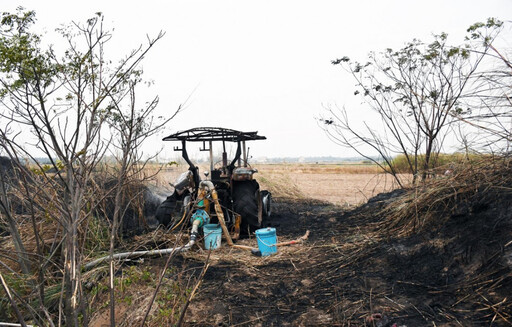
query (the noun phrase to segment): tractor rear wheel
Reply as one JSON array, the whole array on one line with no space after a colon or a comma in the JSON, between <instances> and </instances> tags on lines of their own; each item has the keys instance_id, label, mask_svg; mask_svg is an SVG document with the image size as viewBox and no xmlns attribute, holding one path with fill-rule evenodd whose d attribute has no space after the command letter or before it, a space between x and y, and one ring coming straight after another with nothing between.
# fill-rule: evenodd
<instances>
[{"instance_id":1,"label":"tractor rear wheel","mask_svg":"<svg viewBox=\"0 0 512 327\"><path fill-rule=\"evenodd\" d=\"M261 198L259 195L259 184L253 180L254 181L239 182L233 185L233 205L234 211L241 215L242 219L241 224L241 233L250 233L261 227L261 215L259 215L259 211Z\"/></svg>"}]
</instances>

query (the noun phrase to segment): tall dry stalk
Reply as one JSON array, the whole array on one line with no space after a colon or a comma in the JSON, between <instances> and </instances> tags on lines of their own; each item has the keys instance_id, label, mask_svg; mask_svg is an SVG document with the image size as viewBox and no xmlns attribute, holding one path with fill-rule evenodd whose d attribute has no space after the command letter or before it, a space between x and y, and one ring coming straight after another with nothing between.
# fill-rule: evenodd
<instances>
[{"instance_id":1,"label":"tall dry stalk","mask_svg":"<svg viewBox=\"0 0 512 327\"><path fill-rule=\"evenodd\" d=\"M112 146L118 150L120 155L116 157L118 168L116 182L113 190L115 194L109 252L110 258L110 320L111 326L115 326L115 302L114 279L115 263L113 258L116 242L124 213L129 205L136 199L137 195L130 197L128 190L132 184L143 184L145 179L141 174L149 159L143 160L139 149L145 140L156 133L179 113L181 107L172 115L160 121L153 121L153 114L158 102L158 97L154 98L145 108L138 110L136 101L135 92L137 82L129 81L120 86L125 88L123 92L118 92L117 96L111 95L112 109L113 113L108 121L111 127L116 133ZM127 95L129 99L126 109L122 107L123 100Z\"/></svg>"}]
</instances>

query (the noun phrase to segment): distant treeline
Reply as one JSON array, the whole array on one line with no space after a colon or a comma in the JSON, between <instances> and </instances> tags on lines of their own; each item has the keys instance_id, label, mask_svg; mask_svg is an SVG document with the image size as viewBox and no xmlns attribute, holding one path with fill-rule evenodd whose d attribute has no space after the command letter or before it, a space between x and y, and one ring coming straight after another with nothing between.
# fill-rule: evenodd
<instances>
[{"instance_id":1,"label":"distant treeline","mask_svg":"<svg viewBox=\"0 0 512 327\"><path fill-rule=\"evenodd\" d=\"M358 162L369 161L362 157L340 157L324 156L319 157L287 157L265 158L266 159L256 158L252 161L258 163L329 163L352 162ZM379 160L379 157L375 157L374 160Z\"/></svg>"}]
</instances>

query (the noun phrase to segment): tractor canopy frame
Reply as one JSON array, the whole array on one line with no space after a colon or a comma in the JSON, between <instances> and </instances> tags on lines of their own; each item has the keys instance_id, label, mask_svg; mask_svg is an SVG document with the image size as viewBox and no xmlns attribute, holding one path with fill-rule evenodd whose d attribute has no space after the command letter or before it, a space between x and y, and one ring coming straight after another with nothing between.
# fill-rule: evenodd
<instances>
[{"instance_id":1,"label":"tractor canopy frame","mask_svg":"<svg viewBox=\"0 0 512 327\"><path fill-rule=\"evenodd\" d=\"M182 147L175 146L173 151L181 151L183 159L188 163L189 169L193 174L194 182L197 188L200 180L198 169L189 158L186 146L186 142L202 142L202 148L198 149L201 151L210 151L210 170L213 176L214 167L212 142L222 142L223 147L222 158L222 170L226 176L231 176L237 161L239 166L241 166L241 157L243 154L243 166L247 167L248 152L246 146L246 141L259 140L265 140L267 137L256 134L259 132L244 132L231 129L216 127L198 127L175 133L163 138L163 141L182 141ZM237 148L235 156L228 166L226 147L226 142L237 142Z\"/></svg>"}]
</instances>

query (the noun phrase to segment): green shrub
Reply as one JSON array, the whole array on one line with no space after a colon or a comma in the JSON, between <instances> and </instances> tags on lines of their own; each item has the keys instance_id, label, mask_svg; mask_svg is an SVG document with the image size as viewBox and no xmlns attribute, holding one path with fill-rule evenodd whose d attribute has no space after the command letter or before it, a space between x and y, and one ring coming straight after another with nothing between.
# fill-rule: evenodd
<instances>
[{"instance_id":1,"label":"green shrub","mask_svg":"<svg viewBox=\"0 0 512 327\"><path fill-rule=\"evenodd\" d=\"M477 161L482 160L489 156L480 154L470 153L469 154L465 153L456 152L451 154L441 153L432 156L429 166L429 171L435 173L441 173L455 165L459 165L467 163L473 163ZM391 163L398 173L412 173L405 155L402 154L395 157ZM417 168L418 172L422 172L424 167L425 159L425 155L421 154L418 157L418 163ZM413 161L413 156L409 157Z\"/></svg>"}]
</instances>

